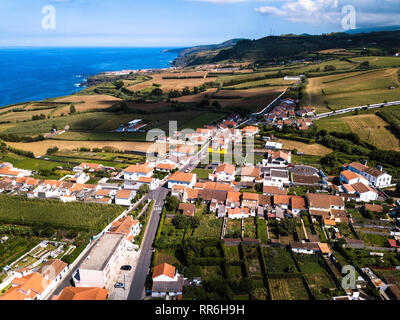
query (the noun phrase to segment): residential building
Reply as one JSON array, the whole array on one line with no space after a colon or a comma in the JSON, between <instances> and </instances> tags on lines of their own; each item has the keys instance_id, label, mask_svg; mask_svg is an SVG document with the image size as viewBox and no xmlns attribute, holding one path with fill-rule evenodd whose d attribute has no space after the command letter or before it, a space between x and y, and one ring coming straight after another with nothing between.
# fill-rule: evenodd
<instances>
[{"instance_id":1,"label":"residential building","mask_svg":"<svg viewBox=\"0 0 400 320\"><path fill-rule=\"evenodd\" d=\"M54 295L51 300L70 300L81 301L85 300L96 301L103 301L107 299L109 292L107 289L95 287L65 287L59 295Z\"/></svg>"},{"instance_id":2,"label":"residential building","mask_svg":"<svg viewBox=\"0 0 400 320\"><path fill-rule=\"evenodd\" d=\"M351 171L352 171L359 174L367 179L369 183L373 186L381 188L384 187L391 185L392 176L384 172L381 166L377 168L368 167L366 164L356 163L358 162L354 162L350 164L349 164L347 168Z\"/></svg>"},{"instance_id":3,"label":"residential building","mask_svg":"<svg viewBox=\"0 0 400 320\"><path fill-rule=\"evenodd\" d=\"M246 167L242 167L241 170L241 181L248 182L253 182L258 179L260 178L261 171L260 168L258 168L253 166L250 166Z\"/></svg>"},{"instance_id":4,"label":"residential building","mask_svg":"<svg viewBox=\"0 0 400 320\"><path fill-rule=\"evenodd\" d=\"M46 295L46 289L52 281L47 279L39 272L34 272L24 276L20 278L16 278L11 281L11 288L6 291L6 293L0 296L0 300L43 300Z\"/></svg>"},{"instance_id":5,"label":"residential building","mask_svg":"<svg viewBox=\"0 0 400 320\"><path fill-rule=\"evenodd\" d=\"M81 264L73 276L73 278L76 287L99 287L101 288L106 287L107 284L118 270L122 260L122 255L126 245L125 238L125 234L121 233L117 233L107 232L101 236L91 248L88 255Z\"/></svg>"},{"instance_id":6,"label":"residential building","mask_svg":"<svg viewBox=\"0 0 400 320\"><path fill-rule=\"evenodd\" d=\"M175 267L167 263L163 263L163 264L155 266L152 277L153 282L152 289L152 297L176 297L182 295L183 282L184 280L183 276L178 273Z\"/></svg>"},{"instance_id":7,"label":"residential building","mask_svg":"<svg viewBox=\"0 0 400 320\"><path fill-rule=\"evenodd\" d=\"M150 177L152 176L154 172L154 168L148 166L142 165L136 164L138 165L133 165L123 170L123 174L124 180L131 180L136 181L141 177Z\"/></svg>"},{"instance_id":8,"label":"residential building","mask_svg":"<svg viewBox=\"0 0 400 320\"><path fill-rule=\"evenodd\" d=\"M196 178L197 180L196 174L179 172L175 172L169 177L168 182L168 188L170 189L175 185L182 185L186 186L190 188L194 188L193 187L196 182Z\"/></svg>"},{"instance_id":9,"label":"residential building","mask_svg":"<svg viewBox=\"0 0 400 320\"><path fill-rule=\"evenodd\" d=\"M215 181L217 181L232 182L234 179L235 181L235 166L231 164L221 164L216 168L211 176L215 176Z\"/></svg>"},{"instance_id":10,"label":"residential building","mask_svg":"<svg viewBox=\"0 0 400 320\"><path fill-rule=\"evenodd\" d=\"M115 204L125 206L130 206L132 203L132 199L135 197L136 193L135 191L129 190L120 190L116 193L115 198Z\"/></svg>"}]
</instances>

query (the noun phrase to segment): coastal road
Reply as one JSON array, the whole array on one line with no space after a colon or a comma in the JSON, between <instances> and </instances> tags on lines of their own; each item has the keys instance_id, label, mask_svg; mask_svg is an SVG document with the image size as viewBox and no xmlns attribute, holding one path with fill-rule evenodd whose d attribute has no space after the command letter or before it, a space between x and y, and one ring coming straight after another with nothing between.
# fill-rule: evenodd
<instances>
[{"instance_id":1,"label":"coastal road","mask_svg":"<svg viewBox=\"0 0 400 320\"><path fill-rule=\"evenodd\" d=\"M162 209L165 198L169 191L168 189L162 186L154 190L149 193L147 199L153 199L155 202L150 218L148 222L142 242L140 251L140 255L133 278L132 283L128 297L128 300L140 300L144 298L145 294L145 282L150 269L152 253L152 247L157 231L160 222Z\"/></svg>"}]
</instances>

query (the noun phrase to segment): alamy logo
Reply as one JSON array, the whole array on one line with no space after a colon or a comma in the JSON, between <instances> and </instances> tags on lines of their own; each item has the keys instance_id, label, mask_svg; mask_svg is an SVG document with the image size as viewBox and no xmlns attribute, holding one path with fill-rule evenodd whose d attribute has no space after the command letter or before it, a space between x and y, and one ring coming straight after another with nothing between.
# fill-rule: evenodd
<instances>
[{"instance_id":1,"label":"alamy logo","mask_svg":"<svg viewBox=\"0 0 400 320\"><path fill-rule=\"evenodd\" d=\"M345 290L352 289L352 290L356 289L356 272L355 268L351 265L347 265L342 268L342 276L343 274L342 282L342 288Z\"/></svg>"},{"instance_id":2,"label":"alamy logo","mask_svg":"<svg viewBox=\"0 0 400 320\"><path fill-rule=\"evenodd\" d=\"M42 9L42 15L44 15L44 17L42 19L42 28L46 30L55 30L56 28L56 10L54 6L50 5L44 5Z\"/></svg>"},{"instance_id":3,"label":"alamy logo","mask_svg":"<svg viewBox=\"0 0 400 320\"><path fill-rule=\"evenodd\" d=\"M345 30L349 30L356 29L356 10L354 6L350 5L347 5L342 8L342 14L346 15L342 18L341 24L342 22L342 28Z\"/></svg>"}]
</instances>

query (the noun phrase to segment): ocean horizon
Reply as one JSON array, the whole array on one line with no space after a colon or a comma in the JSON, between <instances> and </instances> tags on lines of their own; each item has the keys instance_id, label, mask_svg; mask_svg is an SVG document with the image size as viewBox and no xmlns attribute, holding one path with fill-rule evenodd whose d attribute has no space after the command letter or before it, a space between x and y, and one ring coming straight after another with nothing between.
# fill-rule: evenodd
<instances>
[{"instance_id":1,"label":"ocean horizon","mask_svg":"<svg viewBox=\"0 0 400 320\"><path fill-rule=\"evenodd\" d=\"M38 101L51 98L68 95L83 89L80 85L89 77L107 71L117 71L127 69L150 69L167 68L171 66L171 62L176 58L177 54L163 51L171 48L160 47L42 47L0 47L0 107L30 101Z\"/></svg>"}]
</instances>

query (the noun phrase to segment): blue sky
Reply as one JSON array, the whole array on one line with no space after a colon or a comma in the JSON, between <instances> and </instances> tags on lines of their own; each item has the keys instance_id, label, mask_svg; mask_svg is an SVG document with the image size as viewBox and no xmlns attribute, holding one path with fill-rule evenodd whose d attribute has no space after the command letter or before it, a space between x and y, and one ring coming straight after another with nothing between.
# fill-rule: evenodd
<instances>
[{"instance_id":1,"label":"blue sky","mask_svg":"<svg viewBox=\"0 0 400 320\"><path fill-rule=\"evenodd\" d=\"M346 5L352 5L356 8L357 27L381 26L400 24L400 0L33 0L0 0L0 46L169 46L173 47L203 44L217 43L233 38L245 38L256 39L270 34L303 33L315 34L341 30L342 9ZM46 30L42 28L42 7L51 4L56 10L56 30Z\"/></svg>"}]
</instances>

